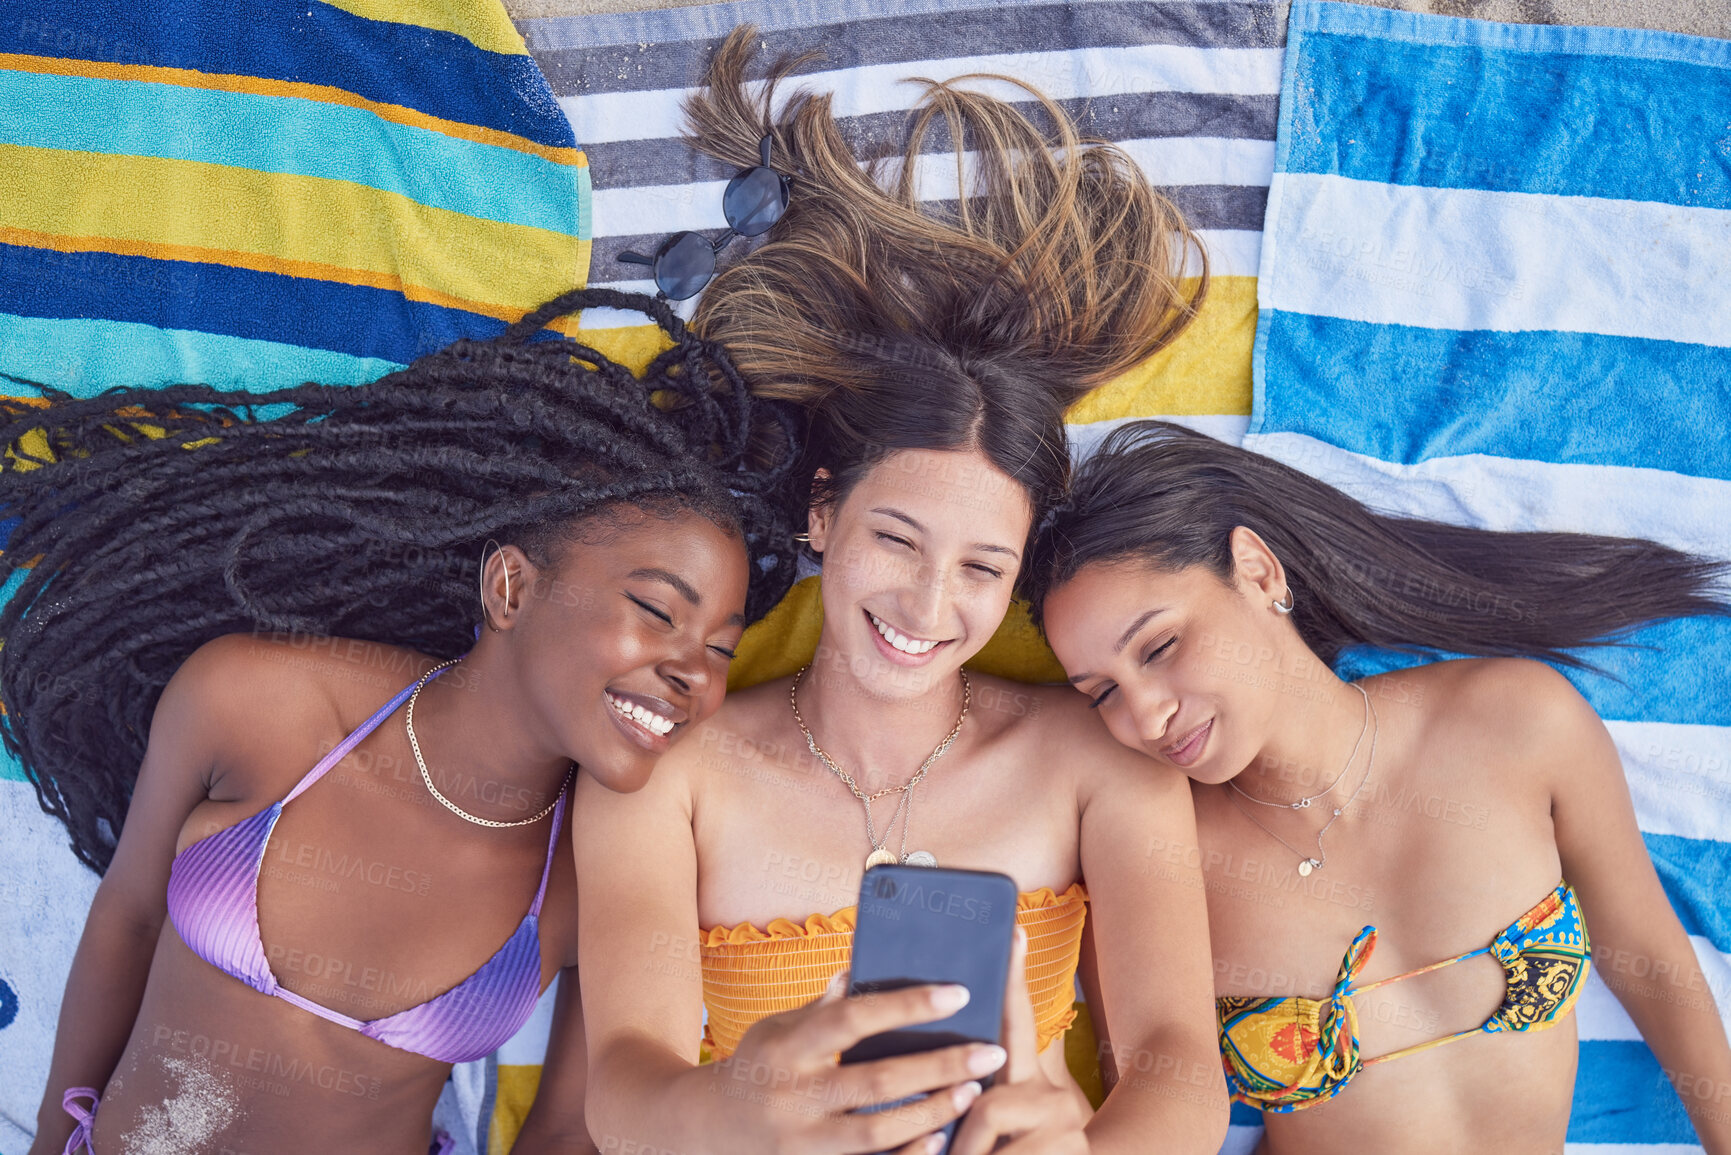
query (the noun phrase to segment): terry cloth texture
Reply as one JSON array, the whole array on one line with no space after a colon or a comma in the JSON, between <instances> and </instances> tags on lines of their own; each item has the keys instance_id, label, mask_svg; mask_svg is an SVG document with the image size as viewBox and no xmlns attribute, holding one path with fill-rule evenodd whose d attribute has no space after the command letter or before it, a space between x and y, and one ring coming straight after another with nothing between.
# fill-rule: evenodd
<instances>
[{"instance_id":1,"label":"terry cloth texture","mask_svg":"<svg viewBox=\"0 0 1731 1155\"><path fill-rule=\"evenodd\" d=\"M0 372L86 396L108 388L190 381L258 391L313 380L343 385L368 381L460 336L488 337L541 301L583 283L588 267L588 170L566 120L498 0L344 0L287 5L251 0L67 0L0 17ZM0 758L0 1152L23 1151L35 1130L64 983L97 879L71 856L64 828L42 814L16 763Z\"/></svg>"},{"instance_id":2,"label":"terry cloth texture","mask_svg":"<svg viewBox=\"0 0 1731 1155\"><path fill-rule=\"evenodd\" d=\"M1259 292L1255 413L1245 442L1390 511L1501 530L1572 531L1642 537L1731 559L1731 324L1731 43L1651 31L1497 24L1307 1L1293 6ZM1588 653L1618 678L1567 672L1617 740L1648 848L1724 1013L1731 997L1731 621L1696 618L1647 628L1630 639L1646 647ZM1570 1151L1695 1150L1695 1135L1660 1067L1598 975L1617 961L1603 959L1579 1005L1580 1068L1568 1138ZM1415 658L1358 652L1343 663L1353 677L1412 664Z\"/></svg>"}]
</instances>

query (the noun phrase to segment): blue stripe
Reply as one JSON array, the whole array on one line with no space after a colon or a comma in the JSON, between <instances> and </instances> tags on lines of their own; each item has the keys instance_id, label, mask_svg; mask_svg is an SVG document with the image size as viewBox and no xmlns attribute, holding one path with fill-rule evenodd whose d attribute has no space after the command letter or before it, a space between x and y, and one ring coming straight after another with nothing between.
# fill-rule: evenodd
<instances>
[{"instance_id":1,"label":"blue stripe","mask_svg":"<svg viewBox=\"0 0 1731 1155\"><path fill-rule=\"evenodd\" d=\"M1587 1040L1582 1042L1571 1115L1566 1137L1569 1143L1697 1143L1696 1135L1680 1101L1648 1047L1643 1042L1622 1040Z\"/></svg>"},{"instance_id":2,"label":"blue stripe","mask_svg":"<svg viewBox=\"0 0 1731 1155\"><path fill-rule=\"evenodd\" d=\"M504 322L478 314L409 300L394 291L249 270L219 264L175 261L92 252L66 254L39 248L0 245L0 313L57 319L94 318L276 342L404 364L461 336L484 338L503 332ZM82 361L113 356L103 348L91 348L80 361L55 367L57 377L72 382L113 375L114 368L87 366ZM163 380L176 366L151 366L151 380Z\"/></svg>"},{"instance_id":3,"label":"blue stripe","mask_svg":"<svg viewBox=\"0 0 1731 1155\"><path fill-rule=\"evenodd\" d=\"M1731 909L1727 908L1725 896L1731 893L1731 843L1670 835L1644 834L1645 842L1678 917L1689 934L1705 937L1722 953L1731 954Z\"/></svg>"},{"instance_id":4,"label":"blue stripe","mask_svg":"<svg viewBox=\"0 0 1731 1155\"><path fill-rule=\"evenodd\" d=\"M1402 43L1380 36L1311 34L1303 39L1298 62L1303 105L1296 111L1284 171L1330 174L1379 183L1627 199L1700 207L1731 208L1731 156L1723 145L1731 108L1731 56L1719 66L1613 55L1594 56L1467 46Z\"/></svg>"},{"instance_id":5,"label":"blue stripe","mask_svg":"<svg viewBox=\"0 0 1731 1155\"><path fill-rule=\"evenodd\" d=\"M401 363L285 344L181 329L165 329L145 324L89 319L50 319L0 314L0 372L37 381L51 368L60 379L53 383L78 397L89 397L112 387L153 387L178 382L199 382L223 389L262 391L313 381L328 384L362 384L402 367ZM0 522L0 541L4 541L8 526Z\"/></svg>"},{"instance_id":6,"label":"blue stripe","mask_svg":"<svg viewBox=\"0 0 1731 1155\"><path fill-rule=\"evenodd\" d=\"M1264 1122L1262 1112L1244 1103L1232 1102L1230 1112L1229 1125L1236 1126L1262 1126Z\"/></svg>"},{"instance_id":7,"label":"blue stripe","mask_svg":"<svg viewBox=\"0 0 1731 1155\"><path fill-rule=\"evenodd\" d=\"M219 74L255 76L336 87L370 100L405 106L436 117L513 133L544 145L574 147L572 132L531 56L488 52L455 33L406 24L368 20L315 0L294 4L256 0L158 0L144 5L133 0L59 0L41 16L0 19L0 52L174 67Z\"/></svg>"},{"instance_id":8,"label":"blue stripe","mask_svg":"<svg viewBox=\"0 0 1731 1155\"><path fill-rule=\"evenodd\" d=\"M1731 618L1696 617L1662 622L1637 630L1628 638L1635 645L1577 649L1574 654L1607 670L1608 675L1565 669L1561 670L1603 719L1731 726L1731 692L1727 692L1731 668ZM1341 677L1354 680L1376 673L1413 667L1448 655L1425 656L1357 647L1345 651L1335 665Z\"/></svg>"},{"instance_id":9,"label":"blue stripe","mask_svg":"<svg viewBox=\"0 0 1731 1155\"><path fill-rule=\"evenodd\" d=\"M0 70L0 143L95 153L160 157L351 182L398 194L423 204L486 219L578 235L580 208L573 168L513 149L459 139L436 132L386 121L366 110L300 99L197 89L168 84L142 83Z\"/></svg>"},{"instance_id":10,"label":"blue stripe","mask_svg":"<svg viewBox=\"0 0 1731 1155\"><path fill-rule=\"evenodd\" d=\"M1637 466L1731 480L1731 438L1702 435L1721 426L1731 399L1731 349L1641 338L1546 331L1501 332L1430 329L1264 309L1258 347L1264 352L1261 380L1278 382L1280 387L1263 391L1260 429L1303 434L1384 461L1411 464L1438 457L1475 454L1567 464Z\"/></svg>"}]
</instances>

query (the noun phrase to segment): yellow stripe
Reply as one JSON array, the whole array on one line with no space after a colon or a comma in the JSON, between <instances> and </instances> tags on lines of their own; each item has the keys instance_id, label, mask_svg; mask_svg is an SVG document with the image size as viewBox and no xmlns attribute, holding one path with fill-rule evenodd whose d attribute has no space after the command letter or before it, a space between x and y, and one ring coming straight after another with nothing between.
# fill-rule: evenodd
<instances>
[{"instance_id":1,"label":"yellow stripe","mask_svg":"<svg viewBox=\"0 0 1731 1155\"><path fill-rule=\"evenodd\" d=\"M352 0L323 0L332 6L366 19L411 25L457 34L484 50L504 54L527 55L526 46L501 5L495 0Z\"/></svg>"},{"instance_id":2,"label":"yellow stripe","mask_svg":"<svg viewBox=\"0 0 1731 1155\"><path fill-rule=\"evenodd\" d=\"M498 1064L493 1113L488 1124L487 1155L506 1155L513 1147L536 1097L543 1069L541 1065Z\"/></svg>"},{"instance_id":3,"label":"yellow stripe","mask_svg":"<svg viewBox=\"0 0 1731 1155\"><path fill-rule=\"evenodd\" d=\"M572 332L574 337L616 363L628 367L635 375L642 376L653 357L673 346L670 337L656 324L600 329L584 329Z\"/></svg>"},{"instance_id":4,"label":"yellow stripe","mask_svg":"<svg viewBox=\"0 0 1731 1155\"><path fill-rule=\"evenodd\" d=\"M815 576L799 581L770 613L745 631L729 672L728 687L731 692L789 675L813 659L822 627L821 578ZM1017 599L987 645L968 664L969 669L1030 683L1061 682L1065 677L1063 669L1029 618L1026 603Z\"/></svg>"},{"instance_id":5,"label":"yellow stripe","mask_svg":"<svg viewBox=\"0 0 1731 1155\"><path fill-rule=\"evenodd\" d=\"M457 138L532 154L562 165L587 167L586 155L579 149L545 145L509 132L433 116L405 106L369 100L336 87L250 76L207 73L188 69L0 53L0 69L35 73L179 85L185 87L257 95L297 98L367 110L384 120Z\"/></svg>"},{"instance_id":6,"label":"yellow stripe","mask_svg":"<svg viewBox=\"0 0 1731 1155\"><path fill-rule=\"evenodd\" d=\"M1200 314L1176 341L1130 372L1092 392L1069 411L1065 419L1074 425L1120 418L1166 415L1250 414L1253 395L1251 360L1257 316L1255 277L1220 277L1212 279Z\"/></svg>"},{"instance_id":7,"label":"yellow stripe","mask_svg":"<svg viewBox=\"0 0 1731 1155\"><path fill-rule=\"evenodd\" d=\"M507 319L580 283L587 270L589 243L555 231L496 222L422 204L399 195L350 182L153 157L123 156L0 145L0 235L9 243L71 251L94 251L211 263L401 291L409 298Z\"/></svg>"}]
</instances>

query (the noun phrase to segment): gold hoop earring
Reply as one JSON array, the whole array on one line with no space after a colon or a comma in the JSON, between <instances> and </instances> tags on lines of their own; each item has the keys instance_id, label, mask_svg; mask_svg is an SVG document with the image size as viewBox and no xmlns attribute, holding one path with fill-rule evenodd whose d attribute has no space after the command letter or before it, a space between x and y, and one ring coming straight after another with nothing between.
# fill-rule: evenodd
<instances>
[{"instance_id":1,"label":"gold hoop earring","mask_svg":"<svg viewBox=\"0 0 1731 1155\"><path fill-rule=\"evenodd\" d=\"M811 535L803 533L793 535L792 540L798 543L805 544L809 544Z\"/></svg>"},{"instance_id":2,"label":"gold hoop earring","mask_svg":"<svg viewBox=\"0 0 1731 1155\"><path fill-rule=\"evenodd\" d=\"M485 566L488 556L488 548L491 547L494 552L502 556L502 547L493 539L489 538L483 545L483 558L479 580L482 613L489 630L500 633L499 627L495 624L487 607L485 592ZM509 572L508 564L502 559L506 586L505 597L507 609L510 601Z\"/></svg>"}]
</instances>

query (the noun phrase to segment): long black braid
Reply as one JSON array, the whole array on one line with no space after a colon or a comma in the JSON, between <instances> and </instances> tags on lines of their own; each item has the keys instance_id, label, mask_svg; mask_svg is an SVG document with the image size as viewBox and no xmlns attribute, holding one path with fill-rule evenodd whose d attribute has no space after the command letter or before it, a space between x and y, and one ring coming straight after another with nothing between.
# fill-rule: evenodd
<instances>
[{"instance_id":1,"label":"long black braid","mask_svg":"<svg viewBox=\"0 0 1731 1155\"><path fill-rule=\"evenodd\" d=\"M581 289L545 304L492 341L460 340L368 385L302 385L258 394L194 385L114 390L84 401L38 385L46 401L1 400L0 517L16 518L4 554L11 570L25 569L0 613L0 738L25 769L44 810L67 825L77 857L101 873L112 856L160 692L177 667L201 644L225 633L265 630L360 638L451 658L472 646L479 611L476 571L486 539L515 543L540 565L584 520L632 505L662 515L693 509L744 538L752 561L747 617L765 614L790 586L794 571L786 475L796 457L795 420L780 404L753 400L723 349L692 334L666 306L643 296ZM546 323L573 310L602 306L642 310L673 338L641 378L578 341L539 332Z\"/></svg>"}]
</instances>

